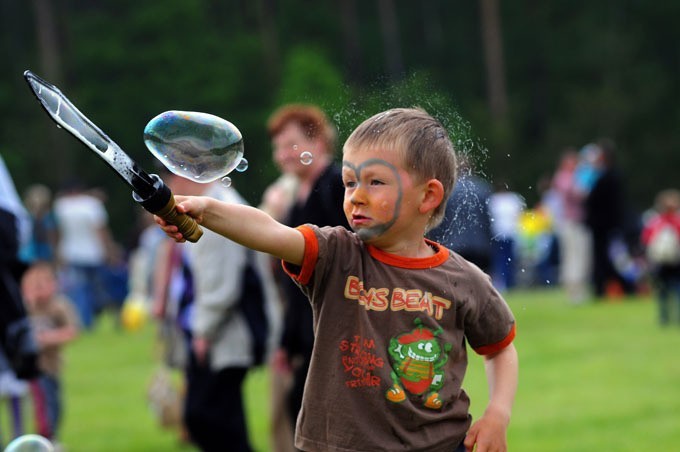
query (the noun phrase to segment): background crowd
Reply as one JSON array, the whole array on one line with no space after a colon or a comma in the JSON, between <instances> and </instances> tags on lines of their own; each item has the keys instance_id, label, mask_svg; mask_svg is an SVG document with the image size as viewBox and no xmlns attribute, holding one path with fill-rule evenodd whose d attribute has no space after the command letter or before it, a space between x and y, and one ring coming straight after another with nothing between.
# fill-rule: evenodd
<instances>
[{"instance_id":1,"label":"background crowd","mask_svg":"<svg viewBox=\"0 0 680 452\"><path fill-rule=\"evenodd\" d=\"M129 327L135 312L147 313L158 321L158 339L164 348L152 398L168 427L177 428L178 438L203 450L250 450L242 396L243 382L249 370L266 365L272 374L272 443L279 452L294 450L292 438L313 345L311 306L298 288L283 274L280 264L207 231L197 243L177 244L165 237L146 212L140 211L138 231L130 242L117 243L109 229L105 193L73 181L55 191L39 183L26 188L20 197L3 163L0 169L0 218L2 222L2 346L0 358L0 393L13 418L13 431L0 431L0 442L33 431L56 441L62 412L60 372L62 347L96 327L98 316L108 308L120 315L121 327ZM625 178L616 163L616 143L605 137L579 147L565 147L558 161L536 182L539 202L528 206L525 192L508 184L506 174L485 174L472 155L460 154L458 183L447 203L445 220L428 235L482 268L500 292L540 285L564 290L574 304L616 299L654 289L659 297L659 324L680 323L680 199L678 190L660 186L656 200L650 200L649 210L638 216L627 200ZM346 219L338 214L344 191L335 154L338 148L336 127L322 110L313 105L288 104L273 112L266 126L272 145L272 158L281 175L262 193L260 208L288 225L313 224L348 227ZM246 203L235 187L219 183L199 184L157 169L176 194L199 194L238 203ZM35 418L28 423L20 400L31 399ZM174 388L170 373L181 374L181 388Z\"/></svg>"}]
</instances>

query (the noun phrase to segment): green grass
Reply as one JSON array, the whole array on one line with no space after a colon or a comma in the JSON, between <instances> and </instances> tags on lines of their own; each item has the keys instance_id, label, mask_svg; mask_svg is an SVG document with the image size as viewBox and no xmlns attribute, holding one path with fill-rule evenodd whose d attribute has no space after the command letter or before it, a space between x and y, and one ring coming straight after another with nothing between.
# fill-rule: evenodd
<instances>
[{"instance_id":1,"label":"green grass","mask_svg":"<svg viewBox=\"0 0 680 452\"><path fill-rule=\"evenodd\" d=\"M615 303L596 303L576 306L569 304L559 290L513 292L507 297L517 319L518 335L515 343L520 357L520 382L509 433L510 451L601 451L676 450L680 441L680 327L660 328L656 322L656 305L647 298ZM157 365L153 327L149 325L137 332L117 332L109 318L104 318L95 332L84 335L67 349L64 379L66 411L61 438L68 451L194 451L191 447L179 443L174 432L160 429L146 403L146 388ZM246 386L247 405L254 446L261 452L268 451L268 373L262 370L251 374ZM472 354L465 386L473 401L472 412L475 417L482 413L487 399L486 382L481 359Z\"/></svg>"}]
</instances>

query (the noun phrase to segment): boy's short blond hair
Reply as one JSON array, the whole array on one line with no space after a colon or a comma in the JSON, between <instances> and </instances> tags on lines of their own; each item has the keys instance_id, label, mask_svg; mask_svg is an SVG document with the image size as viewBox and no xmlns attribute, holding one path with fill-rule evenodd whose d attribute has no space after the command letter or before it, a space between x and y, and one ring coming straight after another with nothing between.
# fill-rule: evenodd
<instances>
[{"instance_id":1,"label":"boy's short blond hair","mask_svg":"<svg viewBox=\"0 0 680 452\"><path fill-rule=\"evenodd\" d=\"M444 126L424 110L417 108L395 108L377 114L366 120L355 129L345 143L344 149L356 149L360 147L377 148L393 148L403 153L404 167L420 181L438 179L444 187L444 198L433 214L428 224L428 230L438 225L443 218L447 199L451 193L456 182L456 157L453 145Z\"/></svg>"}]
</instances>

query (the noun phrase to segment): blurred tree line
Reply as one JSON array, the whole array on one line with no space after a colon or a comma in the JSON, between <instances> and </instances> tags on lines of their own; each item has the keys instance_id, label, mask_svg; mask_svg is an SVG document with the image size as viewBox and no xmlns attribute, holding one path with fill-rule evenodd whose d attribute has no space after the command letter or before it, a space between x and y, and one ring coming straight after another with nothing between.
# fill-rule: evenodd
<instances>
[{"instance_id":1,"label":"blurred tree line","mask_svg":"<svg viewBox=\"0 0 680 452\"><path fill-rule=\"evenodd\" d=\"M680 14L680 2L530 0L507 2L480 0L473 2L438 0L409 1L211 0L32 0L28 1L0 0L0 150L20 190L37 181L56 189L74 177L107 190L112 223L119 237L128 233L140 209L130 198L130 193L97 157L47 119L21 77L27 68L58 86L79 109L151 173L157 164L143 145L142 132L149 119L166 110L204 111L232 121L243 133L249 171L231 174L234 184L250 202L257 204L264 187L276 177L264 124L271 111L283 102L314 102L325 108L338 127L342 141L359 122L375 112L395 106L421 105L445 123L460 151L469 155L490 180L506 180L532 204L538 197L537 182L542 175L550 174L565 146L579 147L604 135L617 141L619 162L627 177L629 198L637 211L649 206L656 190L678 183L680 136L674 129L679 122L680 33L673 23Z\"/></svg>"}]
</instances>

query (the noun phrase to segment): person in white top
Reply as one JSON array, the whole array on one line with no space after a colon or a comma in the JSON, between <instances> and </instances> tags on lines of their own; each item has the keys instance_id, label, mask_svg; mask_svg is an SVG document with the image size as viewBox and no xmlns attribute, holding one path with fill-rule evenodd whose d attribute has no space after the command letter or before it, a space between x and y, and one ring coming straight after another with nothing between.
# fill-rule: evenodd
<instances>
[{"instance_id":1,"label":"person in white top","mask_svg":"<svg viewBox=\"0 0 680 452\"><path fill-rule=\"evenodd\" d=\"M519 194L508 190L506 183L498 183L496 192L490 196L488 208L491 216L492 244L492 279L497 290L507 290L513 288L516 283L516 240L519 217L525 208L525 202Z\"/></svg>"},{"instance_id":2,"label":"person in white top","mask_svg":"<svg viewBox=\"0 0 680 452\"><path fill-rule=\"evenodd\" d=\"M242 303L255 303L258 295L252 292L258 289L247 282L248 268L255 271L259 278L260 300L267 322L265 356L275 347L276 335L271 332L279 327L272 323L277 317L274 312L277 308L276 291L268 258L263 254L252 251L205 228L198 242L180 245L191 280L191 300L187 322L190 338L188 362L185 371L187 384L183 417L192 442L202 450L245 452L251 451L242 395L242 386L248 370L266 361L266 356L259 358L253 344L255 340L250 322ZM200 184L173 174L163 177L175 193L201 195L236 204L247 204L235 189L218 183Z\"/></svg>"},{"instance_id":3,"label":"person in white top","mask_svg":"<svg viewBox=\"0 0 680 452\"><path fill-rule=\"evenodd\" d=\"M96 313L103 308L107 301L104 277L111 240L108 224L108 215L103 203L100 199L84 190L79 184L73 184L55 199L54 210L58 231L57 255L60 271L60 279L65 293L74 303L79 315L81 324L84 329L92 329Z\"/></svg>"}]
</instances>

